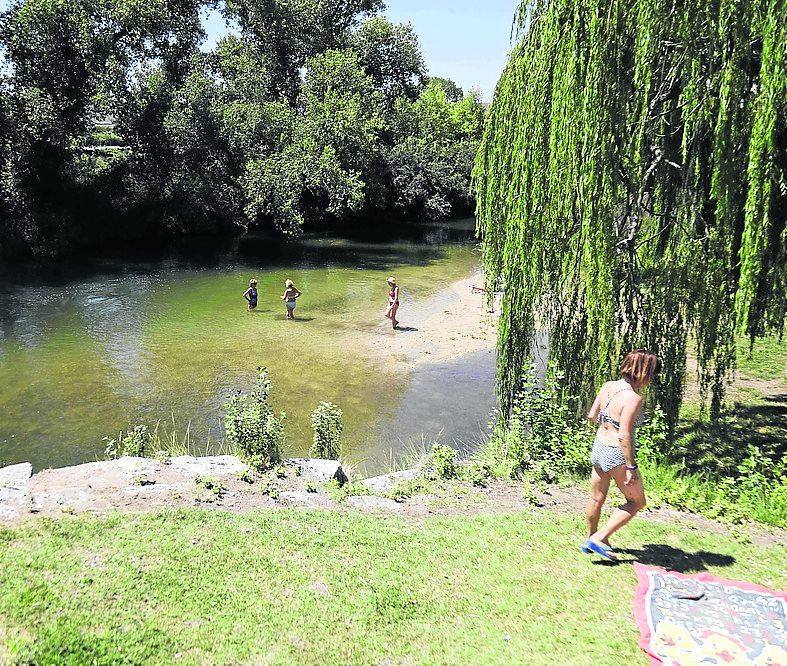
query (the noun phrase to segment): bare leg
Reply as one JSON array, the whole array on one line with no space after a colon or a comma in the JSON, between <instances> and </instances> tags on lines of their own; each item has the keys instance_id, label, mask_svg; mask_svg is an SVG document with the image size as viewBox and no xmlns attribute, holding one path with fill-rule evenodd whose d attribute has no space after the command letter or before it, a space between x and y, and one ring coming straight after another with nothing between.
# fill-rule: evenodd
<instances>
[{"instance_id":1,"label":"bare leg","mask_svg":"<svg viewBox=\"0 0 787 666\"><path fill-rule=\"evenodd\" d=\"M391 319L393 328L396 329L399 323L396 318L396 314L398 309L398 305L394 304L391 308Z\"/></svg>"},{"instance_id":2,"label":"bare leg","mask_svg":"<svg viewBox=\"0 0 787 666\"><path fill-rule=\"evenodd\" d=\"M588 527L588 536L590 537L597 531L601 513L604 504L606 500L612 476L608 473L604 473L599 469L594 466L591 476L591 490L586 509L586 519Z\"/></svg>"},{"instance_id":3,"label":"bare leg","mask_svg":"<svg viewBox=\"0 0 787 666\"><path fill-rule=\"evenodd\" d=\"M610 536L630 521L632 517L646 506L646 500L641 477L627 486L625 484L625 465L620 465L609 472L627 501L615 510L604 527L591 535L591 539L597 543L607 541Z\"/></svg>"}]
</instances>

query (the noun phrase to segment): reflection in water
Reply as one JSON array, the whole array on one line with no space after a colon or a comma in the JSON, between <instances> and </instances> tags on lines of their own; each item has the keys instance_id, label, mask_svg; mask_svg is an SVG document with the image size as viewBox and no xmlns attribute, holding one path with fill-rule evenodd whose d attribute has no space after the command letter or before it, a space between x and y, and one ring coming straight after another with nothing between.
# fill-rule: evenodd
<instances>
[{"instance_id":1,"label":"reflection in water","mask_svg":"<svg viewBox=\"0 0 787 666\"><path fill-rule=\"evenodd\" d=\"M102 438L137 423L175 422L182 432L189 423L195 446L221 436L222 403L234 391L251 387L257 366L268 366L273 381L275 405L287 411L288 453L305 453L310 443L309 415L320 399L339 403L346 415L345 437L356 460L365 459L433 427L435 414L452 413L457 402L449 396L474 389L490 394L492 361L456 380L459 391L437 391L436 379L394 377L384 371L385 359L369 358L364 336L383 324L387 274L396 273L408 302L413 302L470 273L478 265L472 242L472 220L445 226L395 228L384 243L374 242L368 229L352 240L317 235L283 244L264 237L244 237L238 244L209 253L190 245L166 258L86 262L79 268L51 265L44 270L22 269L0 280L0 460L30 460L38 468L93 460L103 452ZM447 438L467 439L478 434L478 420L485 421L490 402L472 406L466 420L444 419L454 425ZM292 278L303 292L298 310L301 320L287 323L280 296L285 278ZM248 313L241 295L252 275L259 280L260 307Z\"/></svg>"},{"instance_id":2,"label":"reflection in water","mask_svg":"<svg viewBox=\"0 0 787 666\"><path fill-rule=\"evenodd\" d=\"M488 432L489 425L494 421L496 404L494 387L495 357L492 349L467 355L459 359L422 366L399 396L394 412L380 421L365 451L368 458L367 470L373 473L379 470L379 461L397 459L397 452L403 452L405 458L412 452L419 453L429 448L433 441L447 442L462 452L471 451Z\"/></svg>"}]
</instances>

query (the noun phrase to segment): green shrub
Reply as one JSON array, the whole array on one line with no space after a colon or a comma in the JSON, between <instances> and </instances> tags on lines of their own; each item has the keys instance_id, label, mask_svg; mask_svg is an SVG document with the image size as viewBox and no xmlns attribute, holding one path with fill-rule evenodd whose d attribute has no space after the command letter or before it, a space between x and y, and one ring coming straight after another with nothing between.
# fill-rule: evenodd
<instances>
[{"instance_id":1,"label":"green shrub","mask_svg":"<svg viewBox=\"0 0 787 666\"><path fill-rule=\"evenodd\" d=\"M334 460L338 460L341 453L341 436L343 428L343 412L335 404L321 401L311 416L311 423L314 430L313 444L309 452L311 457Z\"/></svg>"},{"instance_id":2,"label":"green shrub","mask_svg":"<svg viewBox=\"0 0 787 666\"><path fill-rule=\"evenodd\" d=\"M160 449L154 452L153 457L155 459L162 464L167 465L171 463L171 454L165 450Z\"/></svg>"},{"instance_id":3,"label":"green shrub","mask_svg":"<svg viewBox=\"0 0 787 666\"><path fill-rule=\"evenodd\" d=\"M143 425L138 425L125 432L119 434L118 440L108 437L104 437L106 458L115 459L123 456L144 457L146 452L150 450L151 436L147 426Z\"/></svg>"},{"instance_id":4,"label":"green shrub","mask_svg":"<svg viewBox=\"0 0 787 666\"><path fill-rule=\"evenodd\" d=\"M271 382L265 369L260 367L254 390L248 395L239 392L226 402L224 422L227 443L232 447L236 454L256 469L268 469L281 461L281 453L284 443L284 424L286 416L282 411L277 417L269 403Z\"/></svg>"},{"instance_id":5,"label":"green shrub","mask_svg":"<svg viewBox=\"0 0 787 666\"><path fill-rule=\"evenodd\" d=\"M279 497L279 490L277 485L272 479L268 478L263 483L260 488L260 492L264 495L268 496L271 500L277 500Z\"/></svg>"},{"instance_id":6,"label":"green shrub","mask_svg":"<svg viewBox=\"0 0 787 666\"><path fill-rule=\"evenodd\" d=\"M307 481L309 482L306 482L305 487L306 492L311 493L317 493L317 488L315 484L311 481Z\"/></svg>"},{"instance_id":7,"label":"green shrub","mask_svg":"<svg viewBox=\"0 0 787 666\"><path fill-rule=\"evenodd\" d=\"M329 481L326 487L328 495L331 499L337 502L344 502L348 497L359 496L367 496L372 493L367 486L361 482L357 481L346 483L342 486L336 478Z\"/></svg>"},{"instance_id":8,"label":"green shrub","mask_svg":"<svg viewBox=\"0 0 787 666\"><path fill-rule=\"evenodd\" d=\"M515 403L508 426L500 428L496 434L497 446L502 457L508 461L512 476L525 475L537 481L554 483L562 476L571 476L587 472L590 449L593 437L592 428L578 419L565 402L560 400L559 387L563 376L549 368L543 386L537 386L535 366L531 367L525 375L524 385Z\"/></svg>"},{"instance_id":9,"label":"green shrub","mask_svg":"<svg viewBox=\"0 0 787 666\"><path fill-rule=\"evenodd\" d=\"M431 485L428 479L420 476L415 478L396 482L387 494L387 496L397 502L402 502L406 499L414 495L425 494L431 491Z\"/></svg>"},{"instance_id":10,"label":"green shrub","mask_svg":"<svg viewBox=\"0 0 787 666\"><path fill-rule=\"evenodd\" d=\"M248 484L253 484L255 480L255 477L253 473L250 468L247 468L237 473L238 480L244 482Z\"/></svg>"},{"instance_id":11,"label":"green shrub","mask_svg":"<svg viewBox=\"0 0 787 666\"><path fill-rule=\"evenodd\" d=\"M452 479L457 478L457 471L456 460L457 454L456 450L449 446L444 444L435 443L432 448L427 463L427 475L433 479Z\"/></svg>"},{"instance_id":12,"label":"green shrub","mask_svg":"<svg viewBox=\"0 0 787 666\"><path fill-rule=\"evenodd\" d=\"M714 444L711 437L702 447L688 447L685 438L678 447L670 441L668 425L663 411L657 408L644 426L637 430L637 459L651 505L667 504L675 508L736 521L753 520L780 527L787 527L787 459L773 454L774 444L740 446L738 441L718 441L719 461L703 463L713 457ZM532 369L516 402L507 426L499 425L476 460L486 463L493 474L524 478L528 500L537 501L537 490L543 491L548 483L571 480L590 473L589 452L594 436L595 427L578 418L560 399L558 389L561 376L549 370L543 387L536 386ZM731 447L735 449L735 456L728 455Z\"/></svg>"},{"instance_id":13,"label":"green shrub","mask_svg":"<svg viewBox=\"0 0 787 666\"><path fill-rule=\"evenodd\" d=\"M196 485L212 493L215 497L220 499L226 493L226 487L214 477L210 476L197 475L195 478Z\"/></svg>"},{"instance_id":14,"label":"green shrub","mask_svg":"<svg viewBox=\"0 0 787 666\"><path fill-rule=\"evenodd\" d=\"M458 467L458 478L463 481L468 482L477 487L486 487L488 484L488 480L492 473L491 467L488 463L479 461L473 461L468 464Z\"/></svg>"}]
</instances>

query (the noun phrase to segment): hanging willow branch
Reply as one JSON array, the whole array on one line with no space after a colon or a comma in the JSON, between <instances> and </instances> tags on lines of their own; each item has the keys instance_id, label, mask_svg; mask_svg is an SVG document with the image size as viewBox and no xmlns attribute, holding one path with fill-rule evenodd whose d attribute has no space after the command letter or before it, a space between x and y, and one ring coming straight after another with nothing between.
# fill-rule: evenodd
<instances>
[{"instance_id":1,"label":"hanging willow branch","mask_svg":"<svg viewBox=\"0 0 787 666\"><path fill-rule=\"evenodd\" d=\"M565 394L585 397L605 379L627 349L645 345L660 355L664 368L655 387L656 398L674 425L682 397L688 344L695 344L701 392L711 395L711 412L717 414L723 401L725 380L735 368L735 336L745 332L751 339L784 328L787 285L785 220L787 209L787 0L530 0L520 4L514 30L518 43L498 84L474 173L479 233L483 239L486 277L490 285L503 282L505 289L499 335L499 384L502 406L510 408L539 329L550 333L550 358L566 376Z\"/></svg>"}]
</instances>

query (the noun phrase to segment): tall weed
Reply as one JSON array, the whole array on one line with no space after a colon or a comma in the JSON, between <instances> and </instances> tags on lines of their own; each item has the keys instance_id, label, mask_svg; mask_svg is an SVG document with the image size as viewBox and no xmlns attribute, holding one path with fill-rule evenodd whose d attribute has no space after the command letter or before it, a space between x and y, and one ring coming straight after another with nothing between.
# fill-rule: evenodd
<instances>
[{"instance_id":1,"label":"tall weed","mask_svg":"<svg viewBox=\"0 0 787 666\"><path fill-rule=\"evenodd\" d=\"M271 381L265 368L258 368L258 374L254 389L250 394L245 394L240 391L226 402L224 420L226 441L235 451L238 456L257 469L268 469L281 461L285 438L284 433L285 412L281 412L278 417L269 403Z\"/></svg>"},{"instance_id":2,"label":"tall weed","mask_svg":"<svg viewBox=\"0 0 787 666\"><path fill-rule=\"evenodd\" d=\"M339 407L330 402L320 402L311 416L311 422L314 432L313 443L309 452L311 457L332 460L339 460L341 453L341 436L343 429L343 412Z\"/></svg>"}]
</instances>

